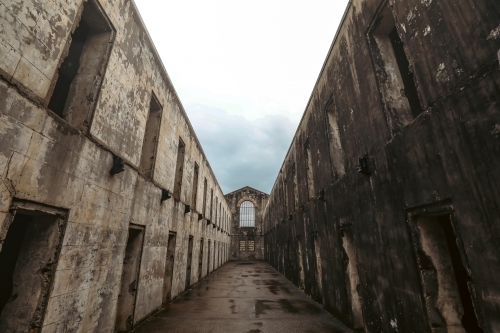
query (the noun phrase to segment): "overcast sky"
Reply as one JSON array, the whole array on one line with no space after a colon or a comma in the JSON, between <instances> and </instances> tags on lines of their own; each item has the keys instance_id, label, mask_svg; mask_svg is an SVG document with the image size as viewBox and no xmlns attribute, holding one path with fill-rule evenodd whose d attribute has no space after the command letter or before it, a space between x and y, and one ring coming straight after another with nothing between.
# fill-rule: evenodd
<instances>
[{"instance_id":1,"label":"overcast sky","mask_svg":"<svg viewBox=\"0 0 500 333\"><path fill-rule=\"evenodd\" d=\"M135 0L144 21L224 193L228 193L247 185L268 193L273 185L304 110L347 4L348 0L255 0L251 1L223 0Z\"/></svg>"}]
</instances>

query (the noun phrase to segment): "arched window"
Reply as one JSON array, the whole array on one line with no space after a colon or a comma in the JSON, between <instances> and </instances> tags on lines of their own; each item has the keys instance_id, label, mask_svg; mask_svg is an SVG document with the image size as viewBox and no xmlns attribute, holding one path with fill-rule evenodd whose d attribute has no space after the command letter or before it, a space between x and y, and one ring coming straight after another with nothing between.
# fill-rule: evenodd
<instances>
[{"instance_id":1,"label":"arched window","mask_svg":"<svg viewBox=\"0 0 500 333\"><path fill-rule=\"evenodd\" d=\"M254 204L250 201L244 201L240 206L240 227L255 227L255 209Z\"/></svg>"}]
</instances>

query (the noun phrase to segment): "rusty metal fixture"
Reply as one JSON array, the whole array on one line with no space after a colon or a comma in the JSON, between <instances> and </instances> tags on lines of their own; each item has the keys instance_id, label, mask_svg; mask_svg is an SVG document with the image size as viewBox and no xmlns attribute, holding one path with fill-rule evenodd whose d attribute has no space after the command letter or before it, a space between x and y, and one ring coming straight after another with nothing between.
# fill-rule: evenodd
<instances>
[{"instance_id":1,"label":"rusty metal fixture","mask_svg":"<svg viewBox=\"0 0 500 333\"><path fill-rule=\"evenodd\" d=\"M112 175L115 175L125 171L124 166L124 162L122 158L118 156L113 156L113 165L110 171L111 176Z\"/></svg>"},{"instance_id":2,"label":"rusty metal fixture","mask_svg":"<svg viewBox=\"0 0 500 333\"><path fill-rule=\"evenodd\" d=\"M170 192L168 190L164 189L162 189L161 194L161 200L162 202L167 200L171 198Z\"/></svg>"}]
</instances>

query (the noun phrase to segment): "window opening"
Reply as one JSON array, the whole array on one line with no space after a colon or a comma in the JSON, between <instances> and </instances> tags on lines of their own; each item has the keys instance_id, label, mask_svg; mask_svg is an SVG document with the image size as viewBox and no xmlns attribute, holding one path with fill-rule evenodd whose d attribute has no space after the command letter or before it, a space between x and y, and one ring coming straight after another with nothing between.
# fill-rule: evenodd
<instances>
[{"instance_id":1,"label":"window opening","mask_svg":"<svg viewBox=\"0 0 500 333\"><path fill-rule=\"evenodd\" d=\"M146 124L144 139L142 148L142 152L140 164L140 170L147 178L152 178L153 174L154 163L156 155L161 119L161 112L162 108L154 94L152 94L149 108L149 112Z\"/></svg>"},{"instance_id":2,"label":"window opening","mask_svg":"<svg viewBox=\"0 0 500 333\"><path fill-rule=\"evenodd\" d=\"M396 27L394 27L389 35L396 59L401 76L404 89L404 96L408 99L409 105L411 109L413 117L415 118L422 112L422 108L420 102L418 92L415 84L414 75L411 71L409 61L407 57L404 49L404 45L397 31Z\"/></svg>"},{"instance_id":3,"label":"window opening","mask_svg":"<svg viewBox=\"0 0 500 333\"><path fill-rule=\"evenodd\" d=\"M420 246L417 250L417 256L420 267L425 299L428 310L431 327L436 328L444 328L448 330L464 330L469 333L476 332L483 332L478 323L474 308L473 299L469 287L473 288L472 283L463 262L451 221L451 215L443 215L439 216L417 216L417 226L420 233Z\"/></svg>"},{"instance_id":4,"label":"window opening","mask_svg":"<svg viewBox=\"0 0 500 333\"><path fill-rule=\"evenodd\" d=\"M184 167L185 151L185 145L183 141L179 137L178 149L177 154L176 171L174 185L174 194L173 192L174 197L178 200L180 200L183 172Z\"/></svg>"},{"instance_id":5,"label":"window opening","mask_svg":"<svg viewBox=\"0 0 500 333\"><path fill-rule=\"evenodd\" d=\"M207 191L207 180L208 179L204 178L204 182L203 197L203 204L202 213L205 217L206 219L206 209Z\"/></svg>"},{"instance_id":6,"label":"window opening","mask_svg":"<svg viewBox=\"0 0 500 333\"><path fill-rule=\"evenodd\" d=\"M255 250L255 244L254 240L249 240L248 243L248 251L250 252L254 252Z\"/></svg>"},{"instance_id":7,"label":"window opening","mask_svg":"<svg viewBox=\"0 0 500 333\"><path fill-rule=\"evenodd\" d=\"M95 0L88 0L84 5L80 21L71 37L71 41L66 58L62 62L57 73L57 77L52 94L48 104L48 108L67 120L70 124L80 129L88 128L102 80L114 37L114 30L104 13Z\"/></svg>"},{"instance_id":8,"label":"window opening","mask_svg":"<svg viewBox=\"0 0 500 333\"><path fill-rule=\"evenodd\" d=\"M218 225L217 217L218 209L218 199L216 196L215 201L215 218L213 220L214 225Z\"/></svg>"},{"instance_id":9,"label":"window opening","mask_svg":"<svg viewBox=\"0 0 500 333\"><path fill-rule=\"evenodd\" d=\"M384 101L387 120L393 134L397 132L414 118L418 116L422 111L417 88L411 66L404 50L404 45L397 31L393 15L387 1L383 8L373 23L369 37L380 90Z\"/></svg>"},{"instance_id":10,"label":"window opening","mask_svg":"<svg viewBox=\"0 0 500 333\"><path fill-rule=\"evenodd\" d=\"M165 269L163 291L163 303L168 303L171 299L171 291L173 276L174 263L175 257L176 237L176 233L170 231L168 238L167 252L167 256L165 265Z\"/></svg>"},{"instance_id":11,"label":"window opening","mask_svg":"<svg viewBox=\"0 0 500 333\"><path fill-rule=\"evenodd\" d=\"M292 170L293 186L293 211L295 211L298 202L297 183L296 166L295 162L292 166Z\"/></svg>"},{"instance_id":12,"label":"window opening","mask_svg":"<svg viewBox=\"0 0 500 333\"><path fill-rule=\"evenodd\" d=\"M337 119L337 113L334 102L333 96L332 94L326 104L325 109L327 114L329 126L329 136L330 152L334 179L337 179L341 177L345 174L344 161L344 156L340 139L340 133L338 124Z\"/></svg>"},{"instance_id":13,"label":"window opening","mask_svg":"<svg viewBox=\"0 0 500 333\"><path fill-rule=\"evenodd\" d=\"M189 236L188 243L187 263L186 268L186 274L185 289L188 289L191 285L191 270L192 260L193 240L193 236Z\"/></svg>"},{"instance_id":14,"label":"window opening","mask_svg":"<svg viewBox=\"0 0 500 333\"><path fill-rule=\"evenodd\" d=\"M211 189L210 200L210 219L214 220L213 219L213 189Z\"/></svg>"},{"instance_id":15,"label":"window opening","mask_svg":"<svg viewBox=\"0 0 500 333\"><path fill-rule=\"evenodd\" d=\"M348 298L350 309L351 325L352 323L354 329L362 329L364 325L362 314L362 305L360 296L358 292L359 284L359 277L357 267L357 262L353 240L353 235L351 230L343 229L341 234L342 238L343 253L342 253L347 286Z\"/></svg>"},{"instance_id":16,"label":"window opening","mask_svg":"<svg viewBox=\"0 0 500 333\"><path fill-rule=\"evenodd\" d=\"M288 189L287 178L285 173L280 173L281 175L282 183L283 201L283 209L285 213L288 212L289 205L288 198Z\"/></svg>"},{"instance_id":17,"label":"window opening","mask_svg":"<svg viewBox=\"0 0 500 333\"><path fill-rule=\"evenodd\" d=\"M134 318L137 292L139 281L139 276L144 233L144 227L140 226L132 225L129 228L129 232L123 262L123 267L120 293L118 297L117 314L115 324L115 331L128 331L133 329L135 322Z\"/></svg>"},{"instance_id":18,"label":"window opening","mask_svg":"<svg viewBox=\"0 0 500 333\"><path fill-rule=\"evenodd\" d=\"M197 195L198 187L199 169L199 167L197 163L196 162L194 166L193 181L192 200L192 205L194 209L195 211L196 209Z\"/></svg>"},{"instance_id":19,"label":"window opening","mask_svg":"<svg viewBox=\"0 0 500 333\"><path fill-rule=\"evenodd\" d=\"M244 201L240 206L239 211L240 209L240 227L255 227L255 209L254 204L250 201Z\"/></svg>"},{"instance_id":20,"label":"window opening","mask_svg":"<svg viewBox=\"0 0 500 333\"><path fill-rule=\"evenodd\" d=\"M306 170L306 178L308 193L309 198L314 198L315 194L314 192L313 175L313 166L309 139L308 138L305 144L305 148Z\"/></svg>"},{"instance_id":21,"label":"window opening","mask_svg":"<svg viewBox=\"0 0 500 333\"><path fill-rule=\"evenodd\" d=\"M239 243L239 248L240 252L246 252L246 241L244 240L240 240Z\"/></svg>"},{"instance_id":22,"label":"window opening","mask_svg":"<svg viewBox=\"0 0 500 333\"><path fill-rule=\"evenodd\" d=\"M33 203L21 202L14 202L8 215L3 225L4 230L0 230L0 287L0 332L27 332L43 326L44 316L52 285L63 239L66 222L66 212L61 211L48 207Z\"/></svg>"}]
</instances>

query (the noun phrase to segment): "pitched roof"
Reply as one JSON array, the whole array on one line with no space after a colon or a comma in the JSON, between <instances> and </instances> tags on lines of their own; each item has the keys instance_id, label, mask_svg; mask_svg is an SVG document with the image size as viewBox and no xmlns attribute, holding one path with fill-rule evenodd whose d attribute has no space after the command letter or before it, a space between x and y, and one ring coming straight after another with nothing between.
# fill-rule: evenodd
<instances>
[{"instance_id":1,"label":"pitched roof","mask_svg":"<svg viewBox=\"0 0 500 333\"><path fill-rule=\"evenodd\" d=\"M267 196L269 196L270 195L266 193L258 190L249 186L246 186L241 188L226 194L224 195L226 196L232 194L236 192L238 192L242 191L246 189L249 189L253 191L261 193Z\"/></svg>"}]
</instances>

